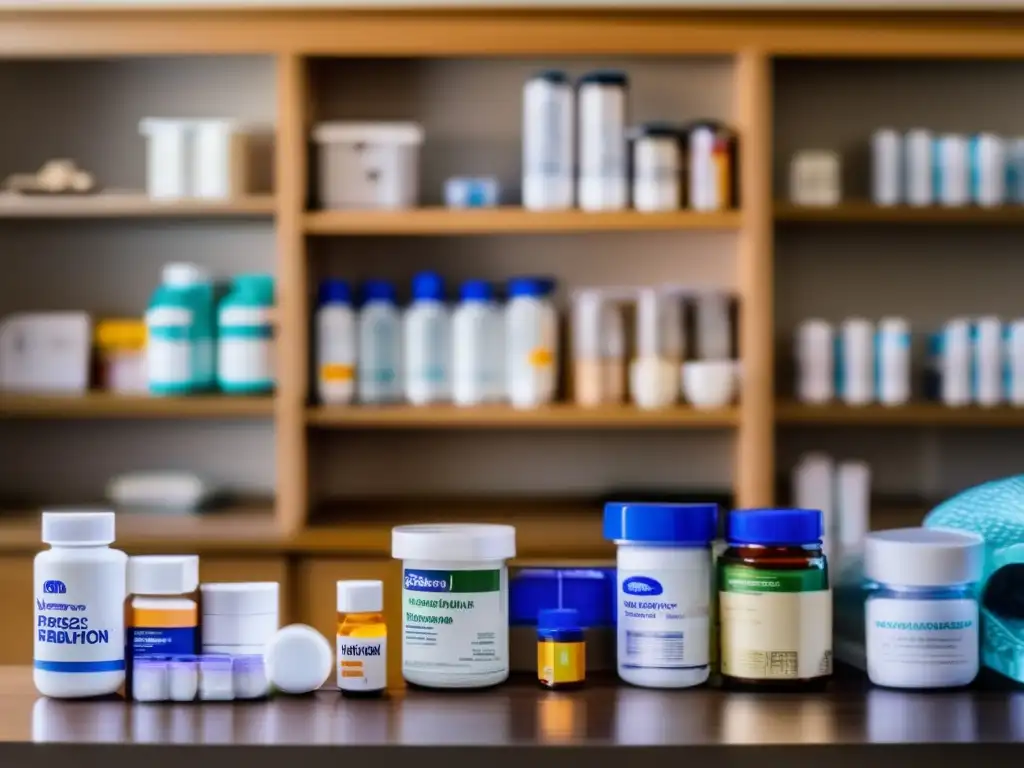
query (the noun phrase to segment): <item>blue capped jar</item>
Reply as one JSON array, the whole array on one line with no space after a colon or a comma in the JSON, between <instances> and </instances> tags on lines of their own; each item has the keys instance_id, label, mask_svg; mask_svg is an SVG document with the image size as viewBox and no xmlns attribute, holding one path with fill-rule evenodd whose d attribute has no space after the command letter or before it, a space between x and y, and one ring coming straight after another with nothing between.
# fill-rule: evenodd
<instances>
[{"instance_id":1,"label":"blue capped jar","mask_svg":"<svg viewBox=\"0 0 1024 768\"><path fill-rule=\"evenodd\" d=\"M717 536L718 506L712 503L678 504L611 502L604 507L604 538L612 540L617 544L617 672L622 680L633 685L654 688L683 688L699 685L707 681L710 671L710 645L713 592L711 544Z\"/></svg>"},{"instance_id":2,"label":"blue capped jar","mask_svg":"<svg viewBox=\"0 0 1024 768\"><path fill-rule=\"evenodd\" d=\"M726 527L727 549L718 557L719 625L721 672L724 687L740 690L814 690L824 688L832 674L832 600L826 558L822 550L823 518L820 510L783 508L730 511Z\"/></svg>"}]
</instances>

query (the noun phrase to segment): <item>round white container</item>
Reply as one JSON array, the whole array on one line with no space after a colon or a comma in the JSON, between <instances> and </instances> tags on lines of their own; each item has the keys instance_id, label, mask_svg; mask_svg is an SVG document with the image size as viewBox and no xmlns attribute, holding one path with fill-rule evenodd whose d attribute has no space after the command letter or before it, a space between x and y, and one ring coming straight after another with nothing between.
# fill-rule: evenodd
<instances>
[{"instance_id":1,"label":"round white container","mask_svg":"<svg viewBox=\"0 0 1024 768\"><path fill-rule=\"evenodd\" d=\"M401 400L402 390L401 362L402 358L402 319L396 304L395 290L393 284L383 281L368 281L363 286L364 302L358 316L358 343L357 394L360 402L368 404L393 403Z\"/></svg>"},{"instance_id":2,"label":"round white container","mask_svg":"<svg viewBox=\"0 0 1024 768\"><path fill-rule=\"evenodd\" d=\"M458 406L470 406L501 400L504 393L504 383L502 378L503 326L500 310L494 302L491 286L486 281L472 280L463 284L460 293L460 302L452 314L453 360L453 401Z\"/></svg>"},{"instance_id":3,"label":"round white container","mask_svg":"<svg viewBox=\"0 0 1024 768\"><path fill-rule=\"evenodd\" d=\"M637 129L632 142L633 175L632 192L634 209L643 212L658 212L680 209L682 199L682 138L680 130L674 126L662 123L648 123Z\"/></svg>"},{"instance_id":4,"label":"round white container","mask_svg":"<svg viewBox=\"0 0 1024 768\"><path fill-rule=\"evenodd\" d=\"M406 399L413 405L426 405L451 399L451 316L444 302L444 286L441 277L432 272L423 272L414 277L412 287L413 300L403 317L404 385Z\"/></svg>"},{"instance_id":5,"label":"round white container","mask_svg":"<svg viewBox=\"0 0 1024 768\"><path fill-rule=\"evenodd\" d=\"M707 681L710 671L710 640L713 593L712 555L711 544L717 535L717 504L681 504L607 503L604 510L604 537L617 543L617 666L619 678L633 685L655 688L681 688L699 685Z\"/></svg>"},{"instance_id":6,"label":"round white container","mask_svg":"<svg viewBox=\"0 0 1024 768\"><path fill-rule=\"evenodd\" d=\"M403 561L402 616L402 642L403 676L408 683L433 688L481 688L505 682L509 673L508 612L509 607L507 560L515 556L515 530L512 526L477 524L402 525L394 528L392 534L392 556Z\"/></svg>"},{"instance_id":7,"label":"round white container","mask_svg":"<svg viewBox=\"0 0 1024 768\"><path fill-rule=\"evenodd\" d=\"M91 697L115 693L125 681L124 603L126 596L126 577L127 557L123 552L108 548L115 538L114 512L43 512L42 517L42 541L51 547L38 554L34 561L34 684L41 695L57 698Z\"/></svg>"},{"instance_id":8,"label":"round white container","mask_svg":"<svg viewBox=\"0 0 1024 768\"><path fill-rule=\"evenodd\" d=\"M572 87L565 72L552 70L538 73L525 83L523 97L523 207L529 210L563 210L573 207L574 138L574 112L575 98Z\"/></svg>"},{"instance_id":9,"label":"round white container","mask_svg":"<svg viewBox=\"0 0 1024 768\"><path fill-rule=\"evenodd\" d=\"M551 282L541 278L522 277L510 280L508 286L508 299L505 309L506 368L508 394L511 404L517 408L534 408L549 404L555 396L558 362L558 317L550 298Z\"/></svg>"},{"instance_id":10,"label":"round white container","mask_svg":"<svg viewBox=\"0 0 1024 768\"><path fill-rule=\"evenodd\" d=\"M203 616L227 614L232 615L271 614L277 615L279 611L279 584L275 582L229 582L225 583L203 583L200 587L202 610Z\"/></svg>"},{"instance_id":11,"label":"round white container","mask_svg":"<svg viewBox=\"0 0 1024 768\"><path fill-rule=\"evenodd\" d=\"M302 624L294 624L283 628L275 634L264 653L266 676L275 689L288 694L304 694L317 690L328 680L333 667L333 652L327 639L312 627Z\"/></svg>"},{"instance_id":12,"label":"round white container","mask_svg":"<svg viewBox=\"0 0 1024 768\"><path fill-rule=\"evenodd\" d=\"M579 158L578 200L580 208L586 211L622 210L627 205L627 177L626 132L628 79L624 73L615 71L600 71L584 75L578 84L579 134L580 147Z\"/></svg>"},{"instance_id":13,"label":"round white container","mask_svg":"<svg viewBox=\"0 0 1024 768\"><path fill-rule=\"evenodd\" d=\"M355 395L355 376L357 361L356 314L353 307L350 286L346 281L332 279L321 282L319 306L316 316L317 370L316 380L317 396L320 402L326 404L351 404Z\"/></svg>"},{"instance_id":14,"label":"round white container","mask_svg":"<svg viewBox=\"0 0 1024 768\"><path fill-rule=\"evenodd\" d=\"M261 646L268 642L279 629L278 613L236 615L204 613L202 621L202 634L204 646L231 646L248 645Z\"/></svg>"},{"instance_id":15,"label":"round white container","mask_svg":"<svg viewBox=\"0 0 1024 768\"><path fill-rule=\"evenodd\" d=\"M865 539L864 576L877 585L867 599L865 619L867 667L869 679L876 685L897 688L946 688L969 685L979 673L979 612L975 586L981 577L984 558L983 538L967 532L919 528L909 528L869 533Z\"/></svg>"}]
</instances>

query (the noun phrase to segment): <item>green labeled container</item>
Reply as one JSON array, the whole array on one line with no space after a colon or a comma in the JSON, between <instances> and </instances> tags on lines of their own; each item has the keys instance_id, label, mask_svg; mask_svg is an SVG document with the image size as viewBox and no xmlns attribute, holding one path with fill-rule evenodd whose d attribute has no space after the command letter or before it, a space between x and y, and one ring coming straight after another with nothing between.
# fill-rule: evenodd
<instances>
[{"instance_id":1,"label":"green labeled container","mask_svg":"<svg viewBox=\"0 0 1024 768\"><path fill-rule=\"evenodd\" d=\"M218 342L217 359L217 382L221 391L229 394L254 395L271 393L274 388L274 326L272 320L274 305L274 277L261 274L238 275L232 282L231 290L219 303L217 325Z\"/></svg>"}]
</instances>

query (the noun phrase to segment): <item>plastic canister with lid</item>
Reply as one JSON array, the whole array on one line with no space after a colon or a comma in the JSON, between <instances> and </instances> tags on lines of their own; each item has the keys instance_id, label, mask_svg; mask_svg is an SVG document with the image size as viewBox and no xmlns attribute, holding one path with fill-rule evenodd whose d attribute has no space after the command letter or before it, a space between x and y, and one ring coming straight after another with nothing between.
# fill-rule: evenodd
<instances>
[{"instance_id":1,"label":"plastic canister with lid","mask_svg":"<svg viewBox=\"0 0 1024 768\"><path fill-rule=\"evenodd\" d=\"M358 330L357 346L359 358L357 370L357 394L360 402L373 404L398 402L402 395L401 363L402 359L402 320L396 304L395 286L387 281L373 280L363 284L363 304L359 313L357 326Z\"/></svg>"},{"instance_id":2,"label":"plastic canister with lid","mask_svg":"<svg viewBox=\"0 0 1024 768\"><path fill-rule=\"evenodd\" d=\"M217 379L220 390L229 394L264 394L273 391L275 383L274 354L274 326L272 320L274 305L274 279L269 275L253 274L235 276L231 290L218 306L218 329Z\"/></svg>"},{"instance_id":3,"label":"plastic canister with lid","mask_svg":"<svg viewBox=\"0 0 1024 768\"><path fill-rule=\"evenodd\" d=\"M324 404L350 404L354 400L357 357L356 328L356 314L353 308L351 289L347 280L329 279L322 282L319 289L319 306L316 317L316 342L317 346L316 365L316 384L318 400Z\"/></svg>"},{"instance_id":4,"label":"plastic canister with lid","mask_svg":"<svg viewBox=\"0 0 1024 768\"><path fill-rule=\"evenodd\" d=\"M503 400L505 387L503 378L504 332L503 319L499 308L493 299L493 288L484 280L469 280L462 284L460 291L460 301L452 314L453 362L452 378L453 400L456 405L467 406Z\"/></svg>"},{"instance_id":5,"label":"plastic canister with lid","mask_svg":"<svg viewBox=\"0 0 1024 768\"><path fill-rule=\"evenodd\" d=\"M963 531L917 528L870 532L865 539L864 575L871 583L865 610L867 668L869 679L877 685L898 688L942 688L963 686L972 682L979 672L979 615L977 585L981 578L984 559L984 542L980 536Z\"/></svg>"},{"instance_id":6,"label":"plastic canister with lid","mask_svg":"<svg viewBox=\"0 0 1024 768\"><path fill-rule=\"evenodd\" d=\"M632 169L633 173L632 194L634 209L643 212L657 212L680 209L682 199L682 141L680 128L667 123L653 122L643 124L632 131Z\"/></svg>"},{"instance_id":7,"label":"plastic canister with lid","mask_svg":"<svg viewBox=\"0 0 1024 768\"><path fill-rule=\"evenodd\" d=\"M518 408L534 408L549 404L554 399L557 381L558 359L558 317L550 297L553 287L552 280L534 277L517 277L508 282L508 299L505 309L506 369L508 395L512 406Z\"/></svg>"},{"instance_id":8,"label":"plastic canister with lid","mask_svg":"<svg viewBox=\"0 0 1024 768\"><path fill-rule=\"evenodd\" d=\"M434 272L421 272L414 277L412 283L412 302L405 311L403 320L404 386L406 399L413 405L426 405L451 399L451 317L445 302L443 279Z\"/></svg>"},{"instance_id":9,"label":"plastic canister with lid","mask_svg":"<svg viewBox=\"0 0 1024 768\"><path fill-rule=\"evenodd\" d=\"M132 556L128 563L128 589L132 597L128 610L130 641L129 648L133 661L141 657L155 655L190 655L196 653L199 639L199 619L197 603L191 596L198 588L199 576L199 557L194 555L168 556Z\"/></svg>"},{"instance_id":10,"label":"plastic canister with lid","mask_svg":"<svg viewBox=\"0 0 1024 768\"><path fill-rule=\"evenodd\" d=\"M154 294L146 313L147 339L146 367L150 392L159 395L179 395L212 389L216 382L216 364L214 294L212 281L203 269L194 264L172 263L163 268L161 284Z\"/></svg>"},{"instance_id":11,"label":"plastic canister with lid","mask_svg":"<svg viewBox=\"0 0 1024 768\"><path fill-rule=\"evenodd\" d=\"M578 206L585 211L622 210L627 205L627 169L626 136L628 78L624 72L607 70L589 73L581 77L578 83L579 138L580 146L579 155Z\"/></svg>"},{"instance_id":12,"label":"plastic canister with lid","mask_svg":"<svg viewBox=\"0 0 1024 768\"><path fill-rule=\"evenodd\" d=\"M670 504L611 502L604 506L603 536L617 544L618 674L625 681L634 685L657 688L683 688L705 683L710 673L710 645L713 602L712 542L717 536L718 508L716 504Z\"/></svg>"},{"instance_id":13,"label":"plastic canister with lid","mask_svg":"<svg viewBox=\"0 0 1024 768\"><path fill-rule=\"evenodd\" d=\"M95 329L95 342L99 372L99 386L109 392L120 394L138 394L145 393L147 389L147 378L145 362L146 336L146 327L143 321L136 319L108 319L97 322Z\"/></svg>"},{"instance_id":14,"label":"plastic canister with lid","mask_svg":"<svg viewBox=\"0 0 1024 768\"><path fill-rule=\"evenodd\" d=\"M211 653L213 648L238 647L241 655L241 647L264 647L279 629L279 585L275 582L205 583L200 586L202 618L202 645L204 654Z\"/></svg>"},{"instance_id":15,"label":"plastic canister with lid","mask_svg":"<svg viewBox=\"0 0 1024 768\"><path fill-rule=\"evenodd\" d=\"M575 95L566 73L559 70L546 70L536 74L525 83L523 95L523 207L529 210L559 210L571 208L573 204L574 180Z\"/></svg>"},{"instance_id":16,"label":"plastic canister with lid","mask_svg":"<svg viewBox=\"0 0 1024 768\"><path fill-rule=\"evenodd\" d=\"M481 688L505 682L509 673L509 602L507 560L515 556L515 530L512 526L481 524L426 524L395 527L392 532L392 556L402 561L402 659L404 680L417 685L439 688Z\"/></svg>"}]
</instances>

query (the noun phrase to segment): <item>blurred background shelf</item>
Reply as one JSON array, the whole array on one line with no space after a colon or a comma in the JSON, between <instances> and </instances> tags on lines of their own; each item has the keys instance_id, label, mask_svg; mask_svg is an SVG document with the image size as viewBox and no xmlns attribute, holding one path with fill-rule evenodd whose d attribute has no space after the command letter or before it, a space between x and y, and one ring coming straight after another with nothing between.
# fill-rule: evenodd
<instances>
[{"instance_id":1,"label":"blurred background shelf","mask_svg":"<svg viewBox=\"0 0 1024 768\"><path fill-rule=\"evenodd\" d=\"M105 219L128 218L206 218L269 217L274 215L276 202L272 195L261 195L226 201L182 200L156 200L139 193L105 193L90 195L43 197L45 196L0 193L0 219Z\"/></svg>"},{"instance_id":2,"label":"blurred background shelf","mask_svg":"<svg viewBox=\"0 0 1024 768\"><path fill-rule=\"evenodd\" d=\"M205 419L267 417L273 416L274 404L272 397L240 397L218 396L167 397L131 396L95 392L84 395L27 395L0 393L0 418L71 419L161 418L172 419Z\"/></svg>"},{"instance_id":3,"label":"blurred background shelf","mask_svg":"<svg viewBox=\"0 0 1024 768\"><path fill-rule=\"evenodd\" d=\"M869 223L956 225L1024 225L1024 205L989 208L969 207L949 208L934 206L921 208L905 206L881 207L866 201L848 201L834 207L821 207L799 206L784 201L775 204L775 221L786 223L820 223L824 224Z\"/></svg>"},{"instance_id":4,"label":"blurred background shelf","mask_svg":"<svg viewBox=\"0 0 1024 768\"><path fill-rule=\"evenodd\" d=\"M987 427L1024 427L1024 408L997 407L993 408L983 408L974 406L954 408L935 403L914 403L903 406L888 407L879 405L856 407L839 404L811 405L796 402L784 401L776 405L776 419L779 424L787 425L830 426L920 426Z\"/></svg>"}]
</instances>

